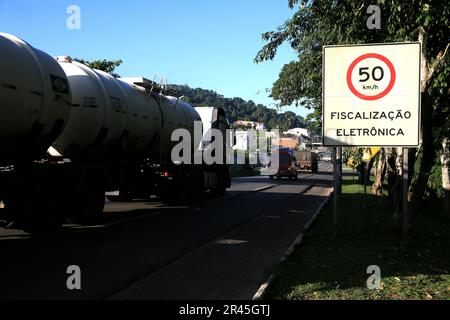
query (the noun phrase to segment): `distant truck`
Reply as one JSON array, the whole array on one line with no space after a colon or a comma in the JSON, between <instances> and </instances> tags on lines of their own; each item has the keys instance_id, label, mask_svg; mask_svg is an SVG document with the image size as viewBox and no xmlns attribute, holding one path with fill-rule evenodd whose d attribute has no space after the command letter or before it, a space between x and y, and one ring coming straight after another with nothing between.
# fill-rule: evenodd
<instances>
[{"instance_id":1,"label":"distant truck","mask_svg":"<svg viewBox=\"0 0 450 320\"><path fill-rule=\"evenodd\" d=\"M297 162L296 163L297 166L299 171L306 171L312 173L317 173L318 171L318 157L317 153L310 151L304 150L302 151L295 151L294 154L295 157Z\"/></svg>"},{"instance_id":2,"label":"distant truck","mask_svg":"<svg viewBox=\"0 0 450 320\"><path fill-rule=\"evenodd\" d=\"M290 179L294 179L297 180L299 175L299 171L298 169L296 156L292 150L285 148L281 148L279 151L279 165L278 170L276 174L270 176L271 181L275 177L279 179L283 178L281 177L286 177Z\"/></svg>"}]
</instances>

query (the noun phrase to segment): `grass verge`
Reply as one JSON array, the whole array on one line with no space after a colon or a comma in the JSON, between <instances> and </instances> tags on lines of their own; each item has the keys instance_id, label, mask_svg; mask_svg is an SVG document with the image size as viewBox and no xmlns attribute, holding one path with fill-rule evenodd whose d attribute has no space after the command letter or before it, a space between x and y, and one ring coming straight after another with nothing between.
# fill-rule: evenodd
<instances>
[{"instance_id":1,"label":"grass verge","mask_svg":"<svg viewBox=\"0 0 450 320\"><path fill-rule=\"evenodd\" d=\"M411 240L407 243L403 242L402 235L391 228L392 215L391 202L385 197L367 196L366 210L363 206L363 187L353 180L345 180L343 184L343 194L339 210L338 237L334 236L332 201L326 206L299 248L278 267L275 280L268 289L265 299L349 299L353 300L368 299L384 300L399 299L450 299L450 220L443 215L441 208L430 207L424 212L416 213L412 222ZM381 268L381 289L368 290L366 283L369 276L366 269L373 264Z\"/></svg>"}]
</instances>

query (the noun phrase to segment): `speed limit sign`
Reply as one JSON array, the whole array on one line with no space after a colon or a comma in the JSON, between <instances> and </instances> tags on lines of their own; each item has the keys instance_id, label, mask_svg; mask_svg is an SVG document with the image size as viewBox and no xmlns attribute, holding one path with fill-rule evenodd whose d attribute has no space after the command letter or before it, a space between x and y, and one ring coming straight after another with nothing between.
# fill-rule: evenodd
<instances>
[{"instance_id":1,"label":"speed limit sign","mask_svg":"<svg viewBox=\"0 0 450 320\"><path fill-rule=\"evenodd\" d=\"M389 44L343 46L325 46L323 56L323 134L325 146L397 146L411 147L419 145L420 113L420 52L421 48L419 43L395 43Z\"/></svg>"}]
</instances>

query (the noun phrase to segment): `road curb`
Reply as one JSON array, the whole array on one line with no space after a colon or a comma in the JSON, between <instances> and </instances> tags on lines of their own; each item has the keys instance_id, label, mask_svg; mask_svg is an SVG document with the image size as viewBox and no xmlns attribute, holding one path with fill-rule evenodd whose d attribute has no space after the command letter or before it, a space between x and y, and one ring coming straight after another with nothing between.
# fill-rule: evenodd
<instances>
[{"instance_id":1,"label":"road curb","mask_svg":"<svg viewBox=\"0 0 450 320\"><path fill-rule=\"evenodd\" d=\"M281 262L285 261L295 250L302 242L305 236L307 231L309 231L314 222L317 218L321 212L323 208L328 202L332 194L332 188L329 188L328 194L323 202L319 206L313 215L310 219L305 225L301 233L299 234L286 251L280 261ZM259 288L252 298L252 300L262 300L266 292L268 287L272 284L276 277L274 272L268 278ZM307 192L313 188L311 188L305 191Z\"/></svg>"}]
</instances>

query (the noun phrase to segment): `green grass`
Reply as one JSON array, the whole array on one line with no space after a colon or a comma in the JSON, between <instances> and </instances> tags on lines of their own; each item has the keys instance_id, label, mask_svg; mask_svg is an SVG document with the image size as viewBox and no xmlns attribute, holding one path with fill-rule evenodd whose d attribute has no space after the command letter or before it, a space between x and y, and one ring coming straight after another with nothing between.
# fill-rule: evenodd
<instances>
[{"instance_id":1,"label":"green grass","mask_svg":"<svg viewBox=\"0 0 450 320\"><path fill-rule=\"evenodd\" d=\"M391 227L392 211L389 199L368 194L366 209L363 209L363 187L353 180L345 180L343 187L343 194L339 212L338 237L334 236L332 201L326 206L301 246L286 260L282 263L277 271L275 280L269 288L265 298L272 299L386 299L450 299L450 220L442 215L442 209L430 207L424 212L416 213L412 220L411 240L405 244L401 235ZM366 271L369 265L378 265L381 269L382 288L377 290L367 290L366 282L369 275Z\"/></svg>"}]
</instances>

